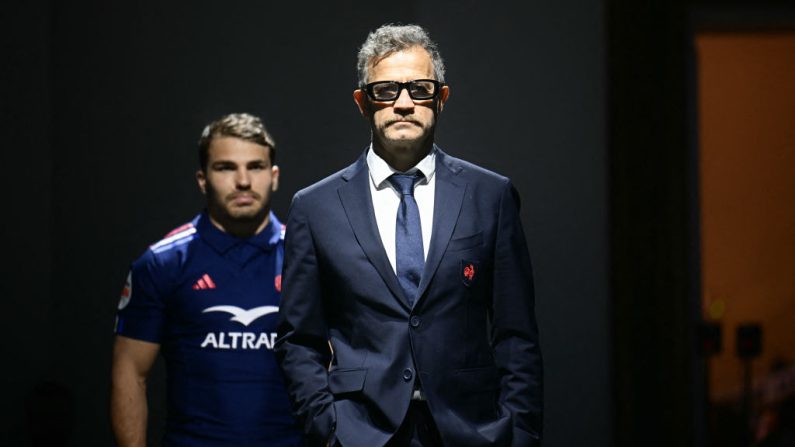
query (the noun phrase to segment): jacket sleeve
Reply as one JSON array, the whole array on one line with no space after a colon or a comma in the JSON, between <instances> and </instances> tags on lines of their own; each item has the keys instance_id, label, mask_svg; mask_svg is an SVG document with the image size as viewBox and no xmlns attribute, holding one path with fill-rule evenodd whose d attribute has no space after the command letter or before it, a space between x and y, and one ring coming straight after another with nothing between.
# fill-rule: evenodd
<instances>
[{"instance_id":1,"label":"jacket sleeve","mask_svg":"<svg viewBox=\"0 0 795 447\"><path fill-rule=\"evenodd\" d=\"M278 336L275 350L278 361L285 375L288 390L296 416L304 423L304 429L312 445L324 445L335 430L335 413L333 405L333 397L328 388L328 366L331 354L328 342L328 336L318 264L312 232L299 195L295 196L290 209L286 226L284 264L279 324L277 330Z\"/></svg>"},{"instance_id":2,"label":"jacket sleeve","mask_svg":"<svg viewBox=\"0 0 795 447\"><path fill-rule=\"evenodd\" d=\"M500 403L504 411L511 412L513 427L513 446L537 445L541 440L543 399L542 388L542 361L534 305L534 291L531 264L526 241L519 215L519 195L510 182L506 182L500 201L494 260L492 340L495 357L500 373Z\"/></svg>"}]
</instances>

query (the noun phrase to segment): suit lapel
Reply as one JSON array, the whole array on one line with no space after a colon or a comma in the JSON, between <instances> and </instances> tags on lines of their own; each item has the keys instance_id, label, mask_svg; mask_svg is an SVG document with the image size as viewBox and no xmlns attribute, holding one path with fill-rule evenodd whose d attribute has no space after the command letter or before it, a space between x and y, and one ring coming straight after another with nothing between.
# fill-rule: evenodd
<instances>
[{"instance_id":1,"label":"suit lapel","mask_svg":"<svg viewBox=\"0 0 795 447\"><path fill-rule=\"evenodd\" d=\"M392 293L405 308L409 309L408 303L384 249L376 224L369 184L370 180L366 162L366 153L342 175L346 182L338 190L339 197L355 236L359 244Z\"/></svg>"},{"instance_id":2,"label":"suit lapel","mask_svg":"<svg viewBox=\"0 0 795 447\"><path fill-rule=\"evenodd\" d=\"M429 250L420 283L418 289L416 306L433 278L455 228L461 208L465 191L467 185L455 176L462 169L442 151L437 146L436 179L434 205L433 230Z\"/></svg>"}]
</instances>

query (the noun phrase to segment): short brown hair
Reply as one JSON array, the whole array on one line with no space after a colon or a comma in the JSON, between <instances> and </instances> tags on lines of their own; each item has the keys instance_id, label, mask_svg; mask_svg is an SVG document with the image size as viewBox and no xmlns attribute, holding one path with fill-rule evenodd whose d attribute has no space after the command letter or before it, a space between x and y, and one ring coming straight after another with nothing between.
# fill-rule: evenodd
<instances>
[{"instance_id":1,"label":"short brown hair","mask_svg":"<svg viewBox=\"0 0 795 447\"><path fill-rule=\"evenodd\" d=\"M208 159L208 150L211 143L214 138L223 137L233 137L238 138L268 147L269 149L269 156L271 165L275 165L275 142L270 134L265 127L260 118L247 113L233 113L224 116L207 125L204 129L198 142L199 167L206 172Z\"/></svg>"}]
</instances>

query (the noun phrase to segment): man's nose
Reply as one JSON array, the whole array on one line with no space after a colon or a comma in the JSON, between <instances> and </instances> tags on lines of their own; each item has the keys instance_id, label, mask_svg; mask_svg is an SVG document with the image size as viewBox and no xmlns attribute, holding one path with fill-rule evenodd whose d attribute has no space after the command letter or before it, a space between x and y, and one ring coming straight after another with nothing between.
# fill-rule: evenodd
<instances>
[{"instance_id":1,"label":"man's nose","mask_svg":"<svg viewBox=\"0 0 795 447\"><path fill-rule=\"evenodd\" d=\"M396 109L402 109L404 110L413 109L415 105L413 100L410 96L409 92L407 88L401 89L393 107Z\"/></svg>"},{"instance_id":2,"label":"man's nose","mask_svg":"<svg viewBox=\"0 0 795 447\"><path fill-rule=\"evenodd\" d=\"M238 170L236 177L236 184L238 188L245 189L250 187L250 177L249 173L246 169Z\"/></svg>"}]
</instances>

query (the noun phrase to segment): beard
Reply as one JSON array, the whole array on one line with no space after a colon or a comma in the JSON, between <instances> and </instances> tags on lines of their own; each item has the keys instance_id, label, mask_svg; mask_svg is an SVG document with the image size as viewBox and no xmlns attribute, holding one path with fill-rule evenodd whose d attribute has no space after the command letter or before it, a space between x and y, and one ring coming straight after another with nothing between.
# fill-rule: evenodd
<instances>
[{"instance_id":1,"label":"beard","mask_svg":"<svg viewBox=\"0 0 795 447\"><path fill-rule=\"evenodd\" d=\"M218 219L230 222L243 223L250 223L263 219L265 215L265 206L261 195L253 191L236 191L223 197L214 189L208 184L207 186L208 210ZM252 198L249 204L241 206L234 203L240 196L246 196Z\"/></svg>"}]
</instances>

